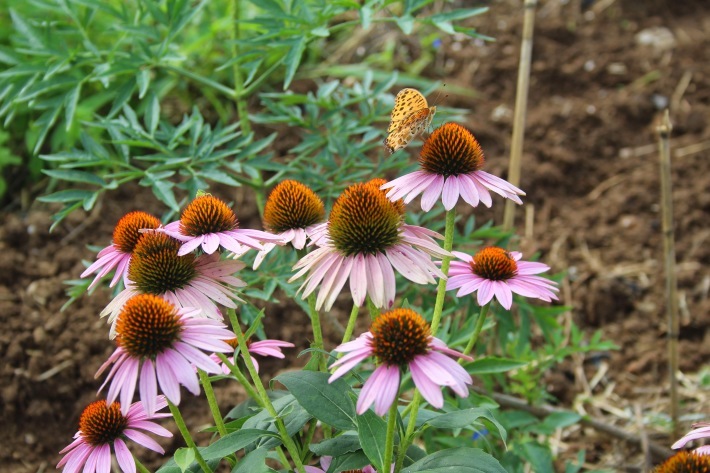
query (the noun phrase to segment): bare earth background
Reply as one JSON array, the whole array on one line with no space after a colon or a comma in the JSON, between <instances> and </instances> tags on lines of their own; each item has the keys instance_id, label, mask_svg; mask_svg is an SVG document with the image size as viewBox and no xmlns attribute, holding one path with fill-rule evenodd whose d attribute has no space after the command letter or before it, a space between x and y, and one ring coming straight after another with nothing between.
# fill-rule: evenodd
<instances>
[{"instance_id":1,"label":"bare earth background","mask_svg":"<svg viewBox=\"0 0 710 473\"><path fill-rule=\"evenodd\" d=\"M578 1L544 1L537 14L522 182L527 207L534 208L533 237L521 240L525 253L538 250L555 271L568 270L570 280L563 289L564 303L574 307L571 317L589 332L599 329L621 348L595 364L573 359L549 375L548 386L562 406L571 407L576 398L586 397L585 412L636 433L642 430L661 445L669 445L672 438L639 420L668 412L662 253L655 127L663 107L671 106L676 246L682 322L680 337L683 413L707 413L708 390L697 390L697 373L710 358L710 276L709 263L710 167L710 8L704 0L668 1L599 0L586 12L581 14ZM57 452L70 442L83 407L94 399L100 381L92 377L114 347L106 340L106 325L97 315L110 299L107 290L79 300L63 313L59 310L66 300L62 281L77 278L83 269L81 261L95 258L86 245L108 245L115 222L129 210L163 211L152 195L140 189L124 188L109 197L98 211L86 216L78 212L49 235L51 209L40 203L20 207L19 198L4 208L0 230L0 426L0 472L52 471L59 458ZM497 42L443 42L432 70L448 83L477 90L474 100L449 94L445 104L472 110L467 125L480 141L488 159L487 171L506 176L522 17L521 2L500 1L472 24ZM578 426L562 434L555 445L562 458L573 458L579 449L587 449L587 464L617 471L640 471L642 456L635 447ZM265 325L269 337L293 341L297 345L285 362L262 362L264 377L304 362L294 356L309 343L308 321L302 312L272 312ZM240 189L222 197L244 204L235 210L245 227L260 227L254 207ZM190 425L199 426L210 422L206 404L185 397L183 404ZM239 400L242 393L232 385L217 390L225 409ZM480 212L479 222L494 217L499 223L503 206L499 200L492 213ZM163 443L168 450L183 446L179 435ZM153 467L155 457L136 449Z\"/></svg>"}]
</instances>

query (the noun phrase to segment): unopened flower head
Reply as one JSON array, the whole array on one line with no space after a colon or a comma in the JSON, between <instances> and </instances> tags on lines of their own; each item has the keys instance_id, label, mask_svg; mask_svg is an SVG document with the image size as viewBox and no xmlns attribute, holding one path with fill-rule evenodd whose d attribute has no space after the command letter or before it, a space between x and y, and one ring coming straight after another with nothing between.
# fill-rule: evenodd
<instances>
[{"instance_id":1,"label":"unopened flower head","mask_svg":"<svg viewBox=\"0 0 710 473\"><path fill-rule=\"evenodd\" d=\"M285 180L278 184L269 195L264 208L264 226L267 230L280 238L282 244L291 243L295 249L303 249L310 231L319 223L323 221L325 214L325 210L323 202L309 187L294 180ZM275 247L276 243L265 243L255 260L254 269L258 268L267 253Z\"/></svg>"},{"instance_id":2,"label":"unopened flower head","mask_svg":"<svg viewBox=\"0 0 710 473\"><path fill-rule=\"evenodd\" d=\"M273 339L268 339L256 341L248 339L247 344L248 351L252 355L269 356L281 359L286 357L281 351L282 348L292 348L296 346L292 343ZM224 341L232 347L235 353L231 360L232 364L236 364L237 356L239 353L238 342L238 338L232 338ZM228 374L231 372L228 366L216 355L211 355L213 360L220 365L224 374ZM257 372L259 371L259 365L257 360L251 355L251 360Z\"/></svg>"},{"instance_id":3,"label":"unopened flower head","mask_svg":"<svg viewBox=\"0 0 710 473\"><path fill-rule=\"evenodd\" d=\"M200 194L182 211L181 219L165 226L162 231L183 243L179 250L178 255L184 255L191 252L200 246L205 254L213 254L220 246L238 255L242 255L250 249L263 250L262 242L280 242L279 238L275 236L262 231L239 228L239 223L235 214L225 202L209 194Z\"/></svg>"},{"instance_id":4,"label":"unopened flower head","mask_svg":"<svg viewBox=\"0 0 710 473\"><path fill-rule=\"evenodd\" d=\"M120 469L124 473L135 473L136 468L134 459L125 442L129 439L146 448L164 454L163 448L154 440L141 431L145 431L164 437L172 437L170 431L150 420L170 416L170 414L162 413L147 414L140 401L123 410L118 402L110 403L99 399L87 406L80 417L79 430L74 436L74 441L59 452L64 456L57 465L65 473L111 473L111 454L113 449ZM167 404L163 396L154 401L155 411L164 408Z\"/></svg>"},{"instance_id":5,"label":"unopened flower head","mask_svg":"<svg viewBox=\"0 0 710 473\"><path fill-rule=\"evenodd\" d=\"M422 147L419 160L421 169L412 173L405 175L383 185L383 189L389 189L387 196L394 201L404 197L404 202L408 203L422 193L421 206L424 211L429 211L440 197L446 210L451 210L456 204L460 196L466 202L475 207L481 202L489 208L492 204L491 191L522 205L519 195L526 195L523 191L504 180L481 170L485 161L483 151L474 136L465 128L455 123L449 122L434 130Z\"/></svg>"},{"instance_id":6,"label":"unopened flower head","mask_svg":"<svg viewBox=\"0 0 710 473\"><path fill-rule=\"evenodd\" d=\"M677 453L655 468L651 473L705 473L710 472L710 455L693 452L682 451Z\"/></svg>"},{"instance_id":7,"label":"unopened flower head","mask_svg":"<svg viewBox=\"0 0 710 473\"><path fill-rule=\"evenodd\" d=\"M371 356L375 356L379 365L365 383L360 393L357 404L357 413L362 415L374 402L376 414L384 415L396 399L399 389L401 372L406 369L410 371L415 385L424 397L433 407L440 408L444 405L440 386L449 386L461 397L468 396L468 385L473 383L471 377L451 356L472 360L468 356L448 348L442 340L431 336L429 327L421 315L409 309L396 309L380 315L373 323L371 329L357 339L339 346L334 350L348 353L330 367L338 367L328 381L332 382L342 376L363 360Z\"/></svg>"},{"instance_id":8,"label":"unopened flower head","mask_svg":"<svg viewBox=\"0 0 710 473\"><path fill-rule=\"evenodd\" d=\"M101 316L109 315L109 322L113 323L125 302L136 294L151 294L160 296L179 307L194 307L200 309L203 317L222 319L217 303L230 308L236 308L235 301L242 301L235 293L237 288L245 286L244 282L232 275L245 266L243 262L232 260L220 260L219 254L195 256L195 254L177 255L181 243L162 232L146 232L135 248L129 268L129 282L126 288L113 299L101 313ZM116 328L112 326L112 335Z\"/></svg>"},{"instance_id":9,"label":"unopened flower head","mask_svg":"<svg viewBox=\"0 0 710 473\"><path fill-rule=\"evenodd\" d=\"M295 280L309 273L301 288L304 299L321 284L315 307L330 309L349 277L351 294L356 305L361 306L367 295L378 308L388 308L393 305L395 294L395 270L411 281L420 284L436 283L435 277L445 277L432 261L431 256L440 258L449 255L434 242L433 238L442 238L439 234L423 228L404 224L401 202L390 202L376 184L372 182L355 184L347 188L335 202L326 227L321 227L321 235L314 241L318 247L299 261L293 268L300 271L289 280Z\"/></svg>"},{"instance_id":10,"label":"unopened flower head","mask_svg":"<svg viewBox=\"0 0 710 473\"><path fill-rule=\"evenodd\" d=\"M88 288L92 288L107 274L115 268L115 273L110 283L110 287L114 287L123 276L125 284L127 281L129 264L134 248L143 234L140 230L147 229L157 229L160 225L160 220L149 214L138 210L127 214L120 219L114 230L112 244L104 248L98 253L96 261L92 264L81 274L82 279L96 272L96 276Z\"/></svg>"},{"instance_id":11,"label":"unopened flower head","mask_svg":"<svg viewBox=\"0 0 710 473\"><path fill-rule=\"evenodd\" d=\"M671 448L676 449L683 448L688 442L705 438L710 439L710 422L700 422L692 425L692 430L673 444ZM694 451L694 453L710 455L710 445L697 447Z\"/></svg>"},{"instance_id":12,"label":"unopened flower head","mask_svg":"<svg viewBox=\"0 0 710 473\"><path fill-rule=\"evenodd\" d=\"M458 289L457 298L477 291L477 300L479 305L485 305L495 297L505 309L511 309L513 293L527 297L540 299L548 302L559 299L555 293L559 291L555 282L537 275L551 269L547 265L537 262L521 261L522 253L515 251L509 252L502 248L496 247L488 247L481 250L472 257L464 253L453 251L454 256L460 261L455 260L451 262L447 284L447 290Z\"/></svg>"},{"instance_id":13,"label":"unopened flower head","mask_svg":"<svg viewBox=\"0 0 710 473\"><path fill-rule=\"evenodd\" d=\"M100 368L97 377L111 365L111 370L101 388L110 382L107 397L108 402L113 402L120 394L120 401L125 407L132 400L137 382L139 387L141 401L150 415L154 412L158 385L165 396L176 405L180 402L180 383L195 395L199 395L199 383L193 366L211 373L220 373L220 367L203 351L229 353L234 349L223 341L232 335L223 323L209 319L195 317L199 310L186 308L180 309L159 297L151 295L137 295L126 302L118 317L116 327L116 350Z\"/></svg>"}]
</instances>

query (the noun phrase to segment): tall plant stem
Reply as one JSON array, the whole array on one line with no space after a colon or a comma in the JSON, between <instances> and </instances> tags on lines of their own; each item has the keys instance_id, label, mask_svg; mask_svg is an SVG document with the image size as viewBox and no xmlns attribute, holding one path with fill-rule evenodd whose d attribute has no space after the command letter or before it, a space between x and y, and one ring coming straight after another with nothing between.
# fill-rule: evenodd
<instances>
[{"instance_id":1,"label":"tall plant stem","mask_svg":"<svg viewBox=\"0 0 710 473\"><path fill-rule=\"evenodd\" d=\"M211 412L220 437L224 437L227 433L225 425L219 409L217 401L209 377L205 371L198 369L198 372L208 403Z\"/></svg>"},{"instance_id":2,"label":"tall plant stem","mask_svg":"<svg viewBox=\"0 0 710 473\"><path fill-rule=\"evenodd\" d=\"M397 396L389 409L387 425L386 439L383 462L379 471L388 472L390 471L390 466L392 462L393 456L395 433L397 422L396 423L398 411L397 398Z\"/></svg>"},{"instance_id":3,"label":"tall plant stem","mask_svg":"<svg viewBox=\"0 0 710 473\"><path fill-rule=\"evenodd\" d=\"M244 87L243 78L239 63L236 59L240 53L238 42L241 38L240 24L241 8L241 0L232 0L230 3L230 15L232 19L231 41L232 45L232 57L235 61L233 67L234 93L241 130L245 134L251 133L251 128L248 116L246 97L242 92Z\"/></svg>"},{"instance_id":4,"label":"tall plant stem","mask_svg":"<svg viewBox=\"0 0 710 473\"><path fill-rule=\"evenodd\" d=\"M435 336L438 329L443 311L446 289L446 278L440 278L438 284L435 305L431 325L431 334ZM444 250L450 252L452 248L455 228L455 210L453 209L446 212L444 243ZM441 268L442 273L447 276L451 260L451 256L445 256L442 261Z\"/></svg>"},{"instance_id":5,"label":"tall plant stem","mask_svg":"<svg viewBox=\"0 0 710 473\"><path fill-rule=\"evenodd\" d=\"M306 473L301 460L300 453L296 445L286 429L283 421L276 411L260 379L249 353L245 337L234 310L230 309L228 313L235 334L237 338L239 348L247 368L264 407L274 420L280 435L283 443L290 455L292 460L296 466L296 470L300 473Z\"/></svg>"},{"instance_id":6,"label":"tall plant stem","mask_svg":"<svg viewBox=\"0 0 710 473\"><path fill-rule=\"evenodd\" d=\"M322 332L322 328L320 322L320 315L316 308L316 296L314 292L308 296L309 317L311 321L314 339L312 346L316 351L314 352L313 356L317 358L318 364L320 371L325 372L327 371L327 361L324 355L324 344Z\"/></svg>"},{"instance_id":7,"label":"tall plant stem","mask_svg":"<svg viewBox=\"0 0 710 473\"><path fill-rule=\"evenodd\" d=\"M474 330L468 343L463 352L464 355L469 355L472 351L476 344L486 319L487 314L490 304L484 304L481 308ZM463 364L464 360L463 358L460 358L458 363Z\"/></svg>"},{"instance_id":8,"label":"tall plant stem","mask_svg":"<svg viewBox=\"0 0 710 473\"><path fill-rule=\"evenodd\" d=\"M246 377L241 372L237 366L227 356L222 353L217 353L217 355L221 360L230 370L231 374L235 376L238 381L244 388L248 396L256 401L259 405L263 407L260 397Z\"/></svg>"},{"instance_id":9,"label":"tall plant stem","mask_svg":"<svg viewBox=\"0 0 710 473\"><path fill-rule=\"evenodd\" d=\"M656 129L659 141L660 176L661 184L662 228L663 237L664 255L666 312L668 319L668 347L670 384L671 414L673 429L673 437L677 439L680 435L678 422L679 414L678 385L677 375L678 367L678 349L679 323L677 311L677 292L675 247L673 225L672 186L671 178L670 135L672 128L668 110L666 110L662 122Z\"/></svg>"},{"instance_id":10,"label":"tall plant stem","mask_svg":"<svg viewBox=\"0 0 710 473\"><path fill-rule=\"evenodd\" d=\"M519 64L514 118L508 177L508 181L515 186L520 186L521 161L524 137L528 93L533 40L534 23L537 0L525 0L524 5L525 12L524 17L523 34ZM512 200L506 199L503 222L503 229L508 232L512 231L515 213L515 204Z\"/></svg>"},{"instance_id":11,"label":"tall plant stem","mask_svg":"<svg viewBox=\"0 0 710 473\"><path fill-rule=\"evenodd\" d=\"M193 450L197 462L204 473L212 473L212 471L206 463L198 449L186 425L178 407L169 400L167 400L170 411L180 432L188 447Z\"/></svg>"},{"instance_id":12,"label":"tall plant stem","mask_svg":"<svg viewBox=\"0 0 710 473\"><path fill-rule=\"evenodd\" d=\"M349 318L341 344L349 342L352 336L359 311L359 307L357 305L353 304Z\"/></svg>"},{"instance_id":13,"label":"tall plant stem","mask_svg":"<svg viewBox=\"0 0 710 473\"><path fill-rule=\"evenodd\" d=\"M409 418L405 435L400 442L395 468L394 472L398 472L401 470L406 452L409 446L412 442L418 414L418 411L422 398L420 391L416 390L414 396L411 402L407 407L409 410Z\"/></svg>"}]
</instances>

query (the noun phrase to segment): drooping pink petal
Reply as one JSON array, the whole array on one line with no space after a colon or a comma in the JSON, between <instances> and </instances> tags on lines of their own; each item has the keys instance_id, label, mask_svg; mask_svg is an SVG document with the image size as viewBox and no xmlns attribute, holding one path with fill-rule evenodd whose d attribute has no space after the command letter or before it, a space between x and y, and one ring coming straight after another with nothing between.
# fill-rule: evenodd
<instances>
[{"instance_id":1,"label":"drooping pink petal","mask_svg":"<svg viewBox=\"0 0 710 473\"><path fill-rule=\"evenodd\" d=\"M128 448L121 438L117 438L114 443L114 448L117 461L122 472L127 473L136 473L136 466L133 457ZM154 442L153 440L149 438L150 442Z\"/></svg>"}]
</instances>

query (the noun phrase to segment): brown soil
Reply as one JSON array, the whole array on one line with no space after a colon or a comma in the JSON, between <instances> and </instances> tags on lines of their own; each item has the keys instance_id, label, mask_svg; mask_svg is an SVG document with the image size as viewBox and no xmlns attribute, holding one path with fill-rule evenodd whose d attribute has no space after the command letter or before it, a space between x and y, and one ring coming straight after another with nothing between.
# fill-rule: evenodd
<instances>
[{"instance_id":1,"label":"brown soil","mask_svg":"<svg viewBox=\"0 0 710 473\"><path fill-rule=\"evenodd\" d=\"M563 289L564 303L573 306L572 318L589 333L599 329L620 348L593 365L576 358L549 376L549 388L568 408L579 395L587 392L586 412L637 433L641 416L668 412L666 334L661 222L655 128L666 104L671 106L676 253L681 316L680 371L685 374L682 394L688 414L701 397L693 375L710 359L709 245L710 185L710 39L710 13L704 1L668 1L598 0L586 13L579 13L579 1L543 3L537 14L521 188L527 191L526 208L534 209L533 237L520 241L526 253L538 250L555 271L568 271L569 278ZM106 325L97 315L109 300L109 292L101 290L60 311L66 301L64 281L77 278L83 269L82 261L95 257L88 244L105 246L110 240L113 224L127 211L138 209L160 213L162 209L150 194L140 189L121 189L90 216L74 214L52 234L48 232L51 210L38 203L26 210L3 214L0 230L0 352L3 361L0 371L0 473L51 470L59 459L57 452L71 440L82 408L93 399L100 382L92 376L113 348L105 341ZM478 30L497 39L495 43L444 42L437 56L437 69L446 82L478 91L476 99L449 97L446 104L472 110L468 125L479 139L488 158L487 171L505 176L510 140L521 27L520 2L495 2L491 11L474 22ZM620 471L640 471L642 458L636 448L585 428L566 433L557 450L568 459L580 448L587 449L587 463ZM307 318L298 311L267 321L268 336L295 341L298 351L308 345ZM184 402L188 417L196 426L210 421L203 403ZM218 392L226 407L242 394L233 385ZM660 445L668 445L671 439L647 424L644 428ZM482 212L479 221L501 217L500 200L491 213ZM287 365L266 362L263 373L273 373ZM657 38L657 45L639 44L639 36ZM671 43L662 41L661 27L670 33ZM163 444L169 449L183 445L176 439ZM243 203L242 194L223 196ZM597 373L600 382L584 388Z\"/></svg>"}]
</instances>

